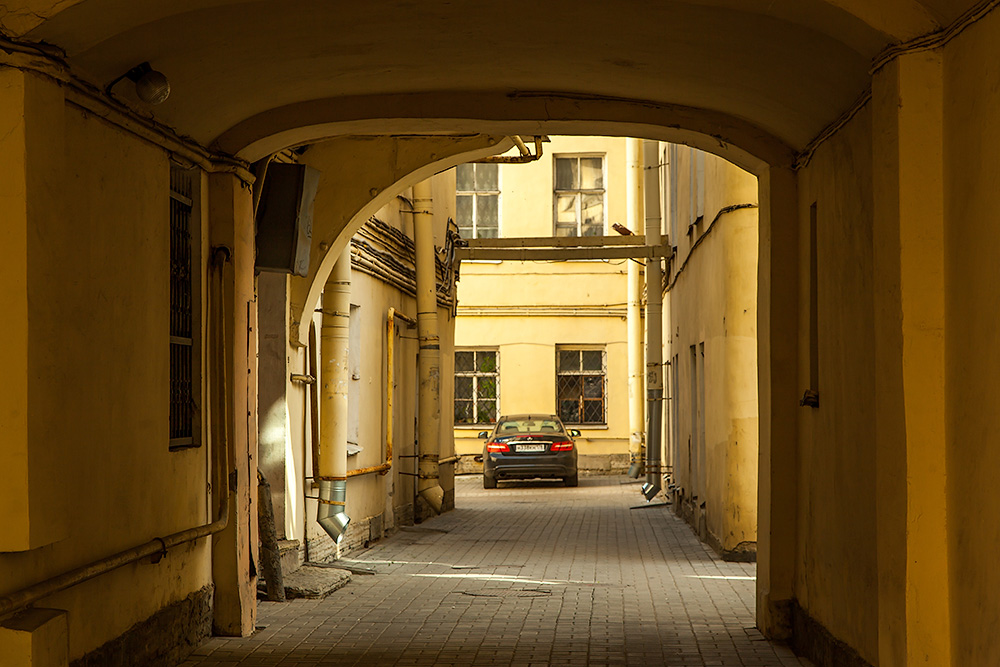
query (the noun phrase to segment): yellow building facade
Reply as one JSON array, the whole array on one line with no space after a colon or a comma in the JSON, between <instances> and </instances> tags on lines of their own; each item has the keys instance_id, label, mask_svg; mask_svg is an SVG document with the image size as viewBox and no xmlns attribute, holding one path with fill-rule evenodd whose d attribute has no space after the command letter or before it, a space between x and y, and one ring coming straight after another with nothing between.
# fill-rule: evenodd
<instances>
[{"instance_id":1,"label":"yellow building facade","mask_svg":"<svg viewBox=\"0 0 1000 667\"><path fill-rule=\"evenodd\" d=\"M462 470L477 470L473 457L482 453L483 443L477 434L492 427L497 415L525 413L560 414L567 426L582 431L577 441L580 470L598 473L623 472L628 466L629 421L628 416L626 302L626 260L602 261L532 262L498 261L462 261L455 335L457 359L455 381L455 449L463 457ZM472 165L457 168L456 195L459 201L473 199L485 215L477 211L475 228L466 222L473 216L460 212L457 221L468 238L577 236L609 234L613 223L626 221L625 139L598 137L551 137L540 159L526 164L474 165L476 173L496 170L496 181L490 173L487 191L464 177ZM480 218L491 220L495 204L497 227L479 225Z\"/></svg>"}]
</instances>

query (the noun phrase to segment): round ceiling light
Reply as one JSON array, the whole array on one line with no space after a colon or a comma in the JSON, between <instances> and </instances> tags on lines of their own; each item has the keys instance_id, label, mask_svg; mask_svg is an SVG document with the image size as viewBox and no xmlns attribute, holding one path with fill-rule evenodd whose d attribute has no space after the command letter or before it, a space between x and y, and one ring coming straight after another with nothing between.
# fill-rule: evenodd
<instances>
[{"instance_id":1,"label":"round ceiling light","mask_svg":"<svg viewBox=\"0 0 1000 667\"><path fill-rule=\"evenodd\" d=\"M148 62L144 62L127 72L124 76L135 83L137 97L142 101L151 105L158 105L165 101L170 93L170 86L169 82L164 74L152 68Z\"/></svg>"},{"instance_id":2,"label":"round ceiling light","mask_svg":"<svg viewBox=\"0 0 1000 667\"><path fill-rule=\"evenodd\" d=\"M154 70L150 70L135 82L136 93L140 100L148 104L157 105L165 101L168 97L170 93L170 85L165 75L158 71Z\"/></svg>"}]
</instances>

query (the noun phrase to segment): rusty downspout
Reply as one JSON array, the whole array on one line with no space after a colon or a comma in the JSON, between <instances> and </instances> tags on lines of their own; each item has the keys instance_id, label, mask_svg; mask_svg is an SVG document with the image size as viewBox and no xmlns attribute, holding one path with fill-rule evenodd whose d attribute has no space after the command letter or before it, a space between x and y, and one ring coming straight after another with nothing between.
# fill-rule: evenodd
<instances>
[{"instance_id":1,"label":"rusty downspout","mask_svg":"<svg viewBox=\"0 0 1000 667\"><path fill-rule=\"evenodd\" d=\"M148 558L157 564L173 547L221 532L227 527L229 518L229 439L227 414L229 386L226 367L227 342L223 301L225 267L231 260L231 250L226 247L216 247L213 252L212 265L216 272L216 288L213 300L216 329L214 360L217 364L215 377L217 382L215 397L217 404L212 420L214 477L212 492L218 491L221 495L216 519L212 522L162 537L71 570L0 598L0 619L23 611L39 600L129 564Z\"/></svg>"}]
</instances>

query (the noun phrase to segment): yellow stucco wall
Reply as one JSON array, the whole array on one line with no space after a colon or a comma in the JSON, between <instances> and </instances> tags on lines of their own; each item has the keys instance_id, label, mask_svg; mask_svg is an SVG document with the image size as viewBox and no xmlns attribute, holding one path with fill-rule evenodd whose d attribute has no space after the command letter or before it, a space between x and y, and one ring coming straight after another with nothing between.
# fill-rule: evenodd
<instances>
[{"instance_id":1,"label":"yellow stucco wall","mask_svg":"<svg viewBox=\"0 0 1000 667\"><path fill-rule=\"evenodd\" d=\"M5 593L163 535L210 521L207 494L207 447L174 452L168 451L169 173L167 153L61 102L54 84L33 81L46 105L41 117L65 124L65 135L57 128L37 147L48 162L46 173L30 173L25 188L29 219L26 268L28 275L27 318L4 319L4 329L27 331L27 445L41 469L29 479L28 495L55 499L66 528L57 542L31 550L0 554L0 593ZM42 605L68 610L69 659L78 658L166 606L211 583L209 547L205 540L173 549L159 564L136 563L42 600ZM26 153L3 152L4 172ZM8 525L3 513L17 510L0 503L0 525ZM10 100L4 97L2 117L8 117Z\"/></svg>"},{"instance_id":2,"label":"yellow stucco wall","mask_svg":"<svg viewBox=\"0 0 1000 667\"><path fill-rule=\"evenodd\" d=\"M996 566L996 547L1000 542L1000 500L996 492L996 471L1000 465L1000 424L995 417L1000 395L997 373L1000 363L995 324L1000 295L996 269L996 250L1000 236L996 213L1000 204L999 172L996 158L1000 143L996 112L1000 98L995 62L1000 54L1000 17L995 12L951 43L944 51L944 170L945 198L944 279L947 333L945 362L947 469L937 471L947 479L951 593L954 664L1000 664L1000 647L995 629L1000 625L1000 574Z\"/></svg>"},{"instance_id":3,"label":"yellow stucco wall","mask_svg":"<svg viewBox=\"0 0 1000 667\"><path fill-rule=\"evenodd\" d=\"M664 336L665 358L671 361L672 378L667 406L668 461L672 464L672 481L676 486L677 509L722 553L754 551L757 538L757 457L758 417L756 355L757 179L722 159L681 146L666 149L667 181L677 180L675 186L665 188L676 196L664 206L668 213L666 229L678 232L671 242L677 249L668 279L669 327ZM704 417L692 414L692 408L704 399ZM693 368L692 346L697 357L698 369ZM725 213L724 207L743 206ZM701 215L701 221L688 228ZM672 225L669 216L677 216Z\"/></svg>"},{"instance_id":4,"label":"yellow stucco wall","mask_svg":"<svg viewBox=\"0 0 1000 667\"><path fill-rule=\"evenodd\" d=\"M834 138L822 146L799 179L800 238L800 394L809 387L809 208L815 203L817 220L819 408L799 407L799 472L796 595L800 605L814 618L877 665L878 608L874 601L877 593L875 448L874 315L872 296L872 193L871 114L867 108Z\"/></svg>"}]
</instances>

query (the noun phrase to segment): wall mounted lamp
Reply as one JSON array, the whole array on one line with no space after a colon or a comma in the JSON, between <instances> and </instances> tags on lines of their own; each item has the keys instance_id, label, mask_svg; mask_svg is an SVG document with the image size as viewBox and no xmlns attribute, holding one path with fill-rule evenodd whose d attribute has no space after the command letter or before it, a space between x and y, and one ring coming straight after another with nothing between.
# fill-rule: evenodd
<instances>
[{"instance_id":1,"label":"wall mounted lamp","mask_svg":"<svg viewBox=\"0 0 1000 667\"><path fill-rule=\"evenodd\" d=\"M118 77L106 86L105 92L110 96L115 85L126 78L134 83L137 97L142 101L151 105L157 105L165 101L170 93L170 86L169 82L164 74L152 68L148 62L143 62Z\"/></svg>"}]
</instances>

